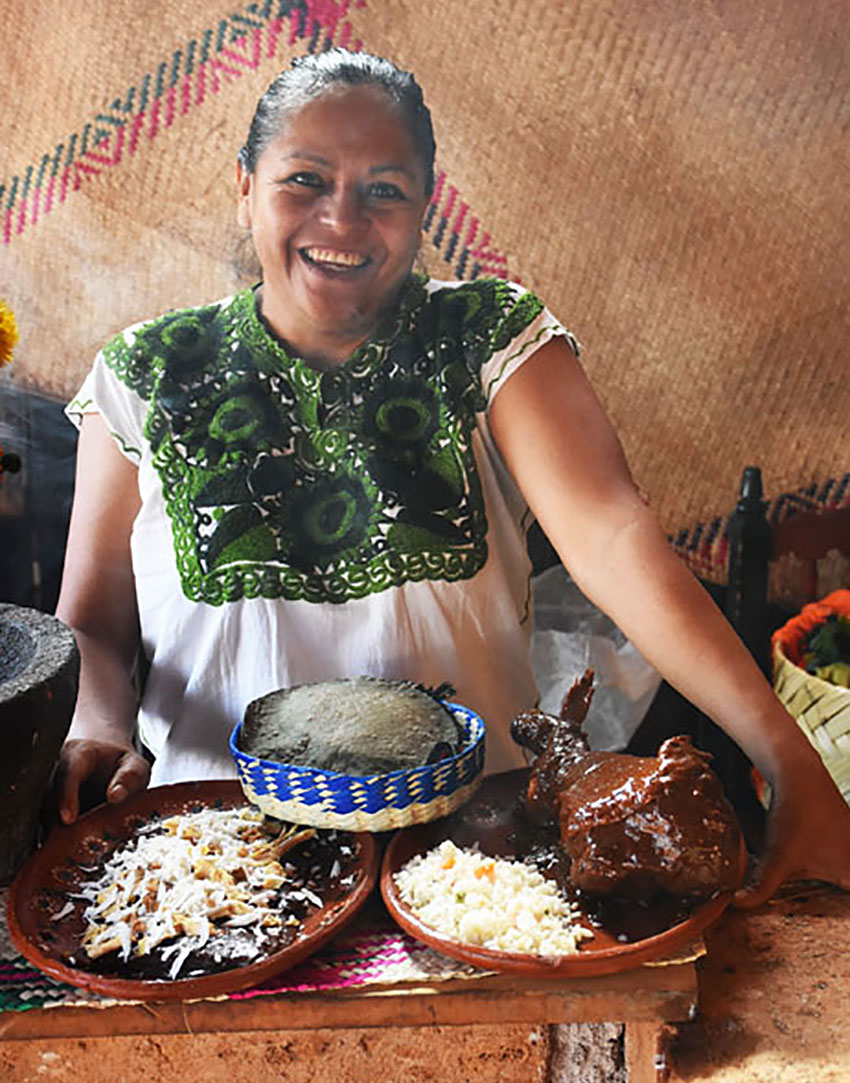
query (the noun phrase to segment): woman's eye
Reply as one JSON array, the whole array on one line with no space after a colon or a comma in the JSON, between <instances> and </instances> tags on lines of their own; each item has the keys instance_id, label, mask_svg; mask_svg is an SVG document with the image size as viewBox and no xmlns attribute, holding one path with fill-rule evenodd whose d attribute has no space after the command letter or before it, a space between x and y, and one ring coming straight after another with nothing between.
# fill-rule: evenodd
<instances>
[{"instance_id":1,"label":"woman's eye","mask_svg":"<svg viewBox=\"0 0 850 1083\"><path fill-rule=\"evenodd\" d=\"M375 182L369 186L369 195L380 200L403 200L406 196L399 186L390 182Z\"/></svg>"},{"instance_id":2,"label":"woman's eye","mask_svg":"<svg viewBox=\"0 0 850 1083\"><path fill-rule=\"evenodd\" d=\"M323 179L319 174L307 171L299 171L292 174L286 178L286 183L292 185L299 187L318 188L322 187L324 183Z\"/></svg>"}]
</instances>

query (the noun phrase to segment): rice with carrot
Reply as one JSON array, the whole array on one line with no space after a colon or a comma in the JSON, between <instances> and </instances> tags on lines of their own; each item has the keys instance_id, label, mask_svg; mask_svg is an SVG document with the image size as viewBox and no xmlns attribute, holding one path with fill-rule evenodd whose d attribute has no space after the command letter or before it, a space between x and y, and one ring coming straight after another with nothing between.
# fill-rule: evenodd
<instances>
[{"instance_id":1,"label":"rice with carrot","mask_svg":"<svg viewBox=\"0 0 850 1083\"><path fill-rule=\"evenodd\" d=\"M449 839L437 847L408 861L394 876L395 885L403 902L423 923L452 939L472 945L514 953L560 956L577 953L579 941L594 935L581 925L578 909L560 894L556 885L534 868L517 861L490 857L477 851L459 848Z\"/></svg>"}]
</instances>

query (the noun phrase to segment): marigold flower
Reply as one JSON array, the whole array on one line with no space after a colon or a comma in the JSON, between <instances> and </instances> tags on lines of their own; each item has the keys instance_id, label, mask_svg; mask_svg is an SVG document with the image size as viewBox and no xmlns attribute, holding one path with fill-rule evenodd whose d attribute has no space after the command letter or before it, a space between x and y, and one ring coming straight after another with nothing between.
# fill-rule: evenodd
<instances>
[{"instance_id":1,"label":"marigold flower","mask_svg":"<svg viewBox=\"0 0 850 1083\"><path fill-rule=\"evenodd\" d=\"M14 349L19 337L15 316L10 306L0 298L0 367L11 361Z\"/></svg>"}]
</instances>

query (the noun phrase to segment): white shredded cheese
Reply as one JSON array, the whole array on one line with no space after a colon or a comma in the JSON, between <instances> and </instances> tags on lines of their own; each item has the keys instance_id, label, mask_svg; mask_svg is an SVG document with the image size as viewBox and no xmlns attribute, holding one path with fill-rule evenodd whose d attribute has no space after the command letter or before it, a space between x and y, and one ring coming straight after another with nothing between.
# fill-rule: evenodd
<instances>
[{"instance_id":1,"label":"white shredded cheese","mask_svg":"<svg viewBox=\"0 0 850 1083\"><path fill-rule=\"evenodd\" d=\"M479 852L459 848L449 839L437 847L410 860L394 876L395 885L403 902L423 923L452 939L472 945L515 953L554 956L577 953L579 941L593 935L592 931L582 926L577 908L561 895L556 885L537 870L519 861L489 857Z\"/></svg>"},{"instance_id":2,"label":"white shredded cheese","mask_svg":"<svg viewBox=\"0 0 850 1083\"><path fill-rule=\"evenodd\" d=\"M270 930L292 921L280 916L275 891L287 882L287 872L277 859L277 847L287 834L270 835L261 812L251 808L224 810L207 808L196 812L180 814L142 828L137 837L117 849L105 863L98 877L81 883L78 895L89 904L84 911L85 928L82 944L90 959L116 951L123 960L148 954L157 946L174 940L161 950L160 958L171 961L169 976L175 979L190 953L203 947L225 927L247 927L254 936L254 954L259 954ZM310 901L320 907L323 901L309 892Z\"/></svg>"}]
</instances>

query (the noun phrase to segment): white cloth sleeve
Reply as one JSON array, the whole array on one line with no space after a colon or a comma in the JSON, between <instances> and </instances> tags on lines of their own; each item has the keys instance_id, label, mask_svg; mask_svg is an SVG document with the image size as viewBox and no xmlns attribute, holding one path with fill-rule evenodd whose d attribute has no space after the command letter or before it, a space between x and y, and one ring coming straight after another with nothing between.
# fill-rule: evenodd
<instances>
[{"instance_id":1,"label":"white cloth sleeve","mask_svg":"<svg viewBox=\"0 0 850 1083\"><path fill-rule=\"evenodd\" d=\"M575 355L579 356L580 346L574 336L544 307L525 329L513 338L507 346L495 352L481 368L481 383L488 406L492 403L496 393L513 373L538 349L555 336L562 336L566 338ZM518 296L525 292L521 287L516 287Z\"/></svg>"},{"instance_id":2,"label":"white cloth sleeve","mask_svg":"<svg viewBox=\"0 0 850 1083\"><path fill-rule=\"evenodd\" d=\"M65 408L65 414L78 429L81 425L83 416L87 414L100 414L114 438L119 449L135 466L141 461L144 440L143 429L147 406L138 394L123 384L106 365L102 353L98 353L93 366L78 392Z\"/></svg>"}]
</instances>

